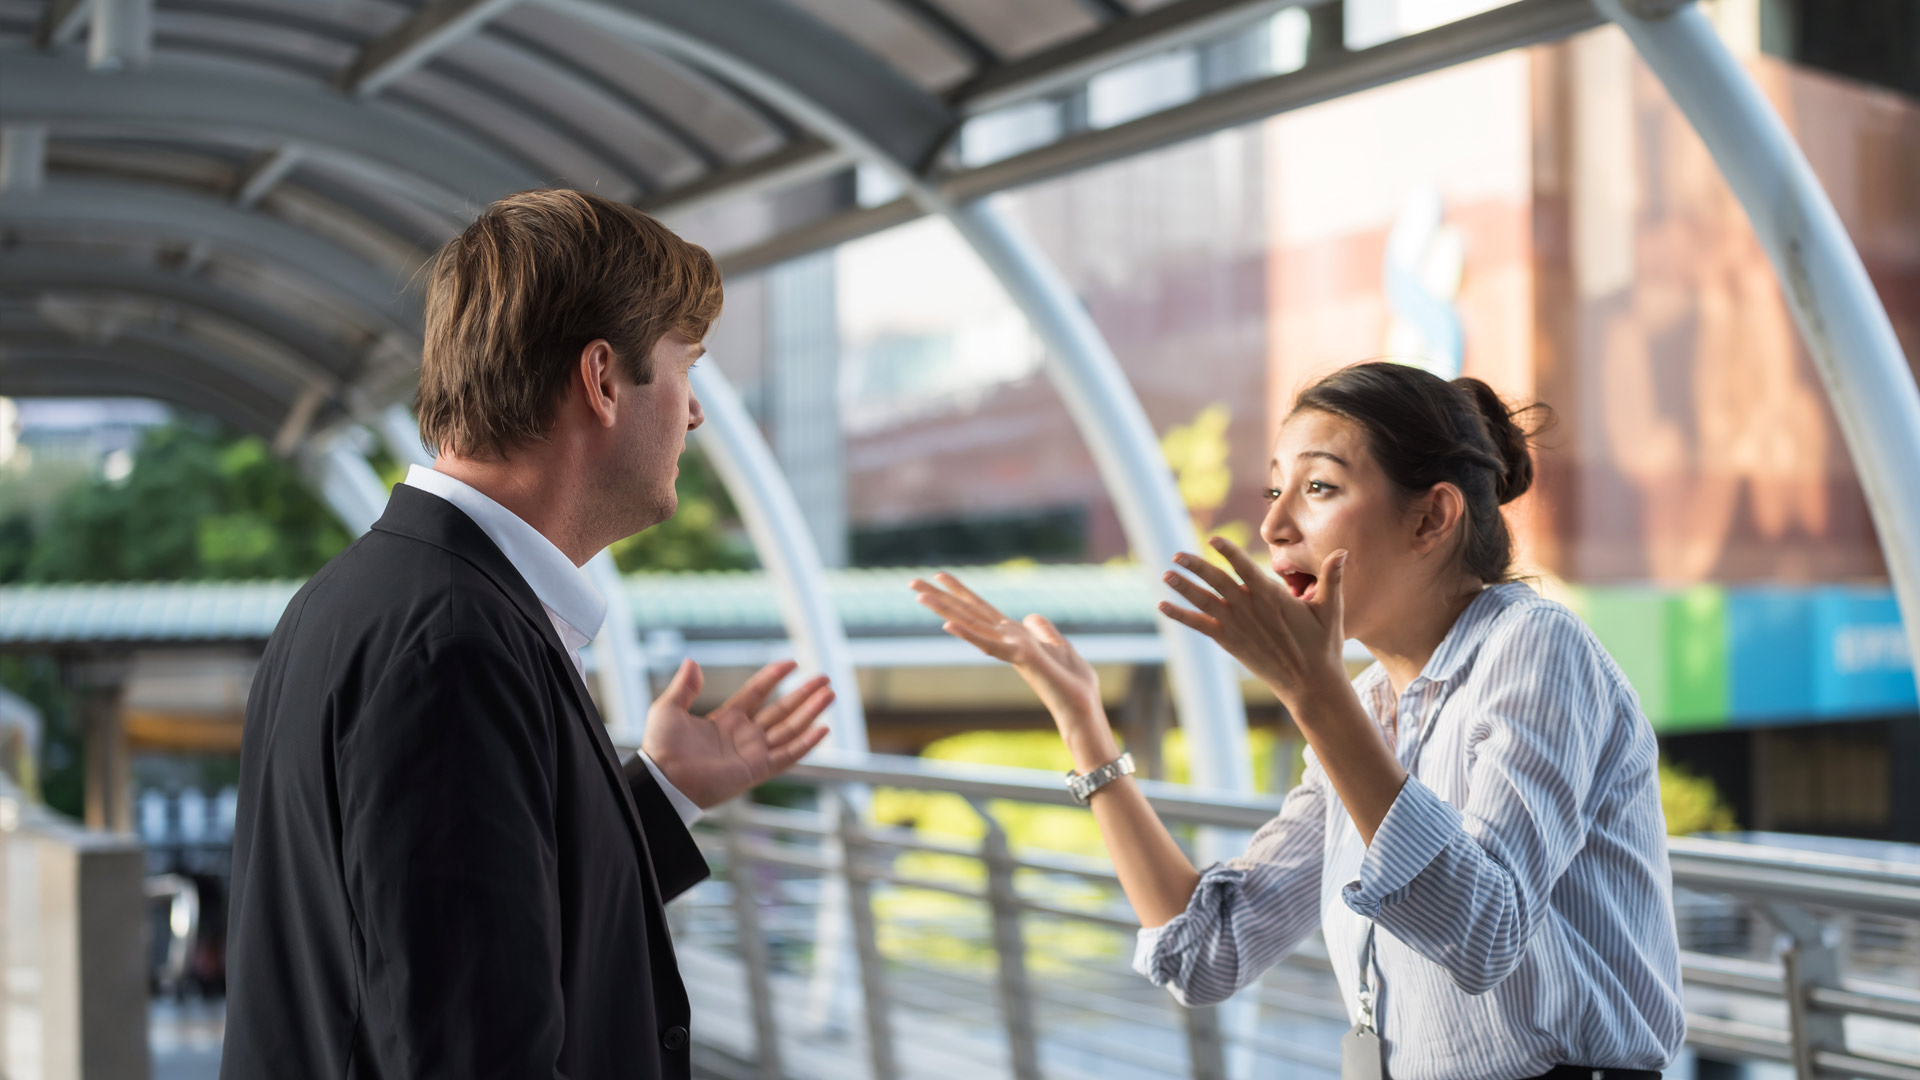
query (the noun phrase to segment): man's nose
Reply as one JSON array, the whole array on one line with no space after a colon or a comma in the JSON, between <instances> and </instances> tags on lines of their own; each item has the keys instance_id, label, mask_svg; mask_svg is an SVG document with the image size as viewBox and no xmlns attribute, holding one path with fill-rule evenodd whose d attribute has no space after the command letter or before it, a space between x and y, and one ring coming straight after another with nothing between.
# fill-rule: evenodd
<instances>
[{"instance_id":1,"label":"man's nose","mask_svg":"<svg viewBox=\"0 0 1920 1080\"><path fill-rule=\"evenodd\" d=\"M704 423L704 412L696 396L690 395L689 402L690 420L688 426L689 431L696 429Z\"/></svg>"}]
</instances>

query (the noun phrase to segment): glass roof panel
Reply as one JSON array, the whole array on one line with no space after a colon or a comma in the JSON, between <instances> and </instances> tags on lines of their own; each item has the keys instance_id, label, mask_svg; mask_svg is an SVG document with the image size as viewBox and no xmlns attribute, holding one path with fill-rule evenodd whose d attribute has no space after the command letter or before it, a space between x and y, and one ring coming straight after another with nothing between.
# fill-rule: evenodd
<instances>
[{"instance_id":1,"label":"glass roof panel","mask_svg":"<svg viewBox=\"0 0 1920 1080\"><path fill-rule=\"evenodd\" d=\"M683 133L694 137L725 162L742 162L772 152L785 143L782 131L757 111L704 74L657 53L539 8L523 7L508 12L495 23L500 29L569 57L575 64L675 122Z\"/></svg>"},{"instance_id":2,"label":"glass roof panel","mask_svg":"<svg viewBox=\"0 0 1920 1080\"><path fill-rule=\"evenodd\" d=\"M945 10L957 21L968 27L1004 60L1018 59L1101 28L1101 21L1076 0L926 0Z\"/></svg>"},{"instance_id":3,"label":"glass roof panel","mask_svg":"<svg viewBox=\"0 0 1920 1080\"><path fill-rule=\"evenodd\" d=\"M947 89L974 73L966 56L895 5L883 0L786 0L884 60L906 78L935 93Z\"/></svg>"},{"instance_id":4,"label":"glass roof panel","mask_svg":"<svg viewBox=\"0 0 1920 1080\"><path fill-rule=\"evenodd\" d=\"M434 69L444 74L459 70L475 89L511 88L512 95L527 101L554 117L562 117L575 138L597 144L596 151L611 159L627 173L645 178L655 189L693 180L706 171L701 159L630 108L573 72L537 58L483 33L457 43L434 62Z\"/></svg>"},{"instance_id":5,"label":"glass roof panel","mask_svg":"<svg viewBox=\"0 0 1920 1080\"><path fill-rule=\"evenodd\" d=\"M592 190L616 200L630 201L639 194L639 186L615 164L590 152L542 120L430 68L410 73L397 81L382 95L394 101L417 103L431 113L440 114L513 149L521 159L533 164L555 183Z\"/></svg>"}]
</instances>

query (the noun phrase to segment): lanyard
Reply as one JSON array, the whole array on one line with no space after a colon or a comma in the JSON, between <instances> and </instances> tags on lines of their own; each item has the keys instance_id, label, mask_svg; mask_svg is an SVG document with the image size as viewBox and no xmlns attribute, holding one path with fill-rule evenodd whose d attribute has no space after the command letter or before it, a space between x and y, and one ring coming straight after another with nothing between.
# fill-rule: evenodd
<instances>
[{"instance_id":1,"label":"lanyard","mask_svg":"<svg viewBox=\"0 0 1920 1080\"><path fill-rule=\"evenodd\" d=\"M1369 1032L1377 1031L1374 1012L1375 992L1373 976L1376 924L1369 917L1362 951L1357 992L1360 1016L1359 1025ZM1408 778L1412 779L1431 731L1435 725L1444 702L1437 702L1434 707L1427 722L1415 733L1417 741L1413 746L1408 761Z\"/></svg>"}]
</instances>

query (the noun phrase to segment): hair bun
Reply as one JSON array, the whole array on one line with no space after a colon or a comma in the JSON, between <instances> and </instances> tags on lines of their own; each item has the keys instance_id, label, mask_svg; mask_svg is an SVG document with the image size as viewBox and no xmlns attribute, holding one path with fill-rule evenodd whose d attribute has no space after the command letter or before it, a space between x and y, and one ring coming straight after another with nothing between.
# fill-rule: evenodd
<instances>
[{"instance_id":1,"label":"hair bun","mask_svg":"<svg viewBox=\"0 0 1920 1080\"><path fill-rule=\"evenodd\" d=\"M1503 505L1521 496L1531 487L1534 477L1534 464L1529 451L1530 441L1540 428L1530 430L1517 423L1515 418L1547 408L1537 404L1511 409L1486 382L1474 377L1460 377L1452 382L1467 393L1481 415L1492 444L1502 463L1502 473L1496 488L1496 498Z\"/></svg>"}]
</instances>

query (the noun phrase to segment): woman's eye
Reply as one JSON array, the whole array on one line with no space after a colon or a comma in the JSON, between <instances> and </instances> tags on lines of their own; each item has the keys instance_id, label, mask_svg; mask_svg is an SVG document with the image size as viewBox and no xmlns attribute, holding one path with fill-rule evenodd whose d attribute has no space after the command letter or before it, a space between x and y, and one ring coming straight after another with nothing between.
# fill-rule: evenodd
<instances>
[{"instance_id":1,"label":"woman's eye","mask_svg":"<svg viewBox=\"0 0 1920 1080\"><path fill-rule=\"evenodd\" d=\"M1316 480L1308 482L1305 486L1308 493L1314 495L1323 494L1334 490L1332 486L1321 481Z\"/></svg>"},{"instance_id":2,"label":"woman's eye","mask_svg":"<svg viewBox=\"0 0 1920 1080\"><path fill-rule=\"evenodd\" d=\"M1262 496L1266 501L1271 502L1275 501L1280 498L1281 494L1280 489L1270 487L1262 490Z\"/></svg>"}]
</instances>

